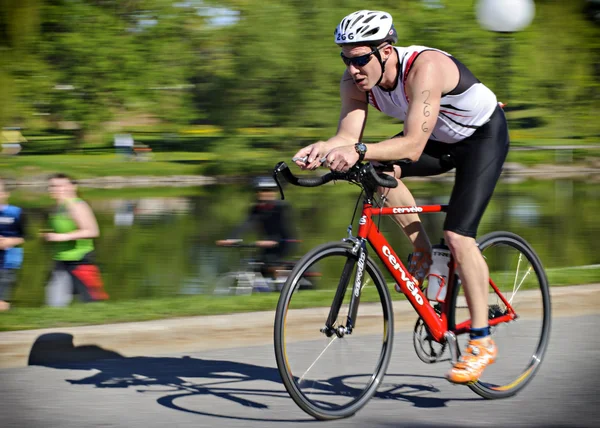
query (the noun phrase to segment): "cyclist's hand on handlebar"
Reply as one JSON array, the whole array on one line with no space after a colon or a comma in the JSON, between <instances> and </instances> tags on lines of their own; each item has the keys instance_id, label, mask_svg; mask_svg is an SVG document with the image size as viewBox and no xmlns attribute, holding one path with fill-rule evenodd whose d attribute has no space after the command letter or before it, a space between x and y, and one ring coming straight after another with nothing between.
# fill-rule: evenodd
<instances>
[{"instance_id":1,"label":"cyclist's hand on handlebar","mask_svg":"<svg viewBox=\"0 0 600 428\"><path fill-rule=\"evenodd\" d=\"M296 153L292 159L301 169L315 169L322 164L321 160L326 154L325 142L320 141L305 147L301 149Z\"/></svg>"},{"instance_id":2,"label":"cyclist's hand on handlebar","mask_svg":"<svg viewBox=\"0 0 600 428\"><path fill-rule=\"evenodd\" d=\"M220 240L216 241L216 245L219 246L230 246L241 242L241 240L235 239L226 239L224 240Z\"/></svg>"},{"instance_id":3,"label":"cyclist's hand on handlebar","mask_svg":"<svg viewBox=\"0 0 600 428\"><path fill-rule=\"evenodd\" d=\"M345 172L349 170L350 168L356 164L359 158L359 155L356 151L353 145L345 145L347 146L342 146L332 149L326 156L326 164L332 171Z\"/></svg>"},{"instance_id":4,"label":"cyclist's hand on handlebar","mask_svg":"<svg viewBox=\"0 0 600 428\"><path fill-rule=\"evenodd\" d=\"M255 242L258 247L265 248L271 248L275 247L279 245L277 241L269 240L260 240Z\"/></svg>"}]
</instances>

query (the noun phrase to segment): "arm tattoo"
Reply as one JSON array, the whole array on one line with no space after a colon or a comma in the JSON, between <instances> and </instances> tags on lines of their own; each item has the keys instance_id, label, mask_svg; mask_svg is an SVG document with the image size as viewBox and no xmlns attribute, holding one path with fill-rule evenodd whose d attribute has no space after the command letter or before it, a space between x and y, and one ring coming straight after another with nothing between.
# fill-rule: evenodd
<instances>
[{"instance_id":1,"label":"arm tattoo","mask_svg":"<svg viewBox=\"0 0 600 428\"><path fill-rule=\"evenodd\" d=\"M428 102L430 95L431 94L429 90L425 90L421 92L423 93L421 94L426 94L426 97L423 103L424 105L423 109L423 113L425 117L429 117L431 113L430 109L432 105ZM427 125L427 121L422 122L422 127L421 127L423 132L426 132L430 129Z\"/></svg>"}]
</instances>

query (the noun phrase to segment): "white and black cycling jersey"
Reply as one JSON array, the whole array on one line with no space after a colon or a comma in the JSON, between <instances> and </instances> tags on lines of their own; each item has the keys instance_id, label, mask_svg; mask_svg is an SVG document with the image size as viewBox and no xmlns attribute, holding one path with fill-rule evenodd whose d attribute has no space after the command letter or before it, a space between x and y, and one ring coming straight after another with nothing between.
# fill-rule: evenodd
<instances>
[{"instance_id":1,"label":"white and black cycling jersey","mask_svg":"<svg viewBox=\"0 0 600 428\"><path fill-rule=\"evenodd\" d=\"M368 93L368 102L373 106L385 114L403 121L406 119L409 101L405 91L405 82L414 62L420 53L430 50L436 51L448 56L458 66L460 77L457 86L451 91L442 95L438 118L430 139L445 143L455 143L463 140L473 134L475 130L487 122L498 105L495 94L483 84L460 62L451 55L443 51L423 46L410 46L408 47L394 47L398 55L399 64L397 80L393 89L388 91L376 86Z\"/></svg>"}]
</instances>

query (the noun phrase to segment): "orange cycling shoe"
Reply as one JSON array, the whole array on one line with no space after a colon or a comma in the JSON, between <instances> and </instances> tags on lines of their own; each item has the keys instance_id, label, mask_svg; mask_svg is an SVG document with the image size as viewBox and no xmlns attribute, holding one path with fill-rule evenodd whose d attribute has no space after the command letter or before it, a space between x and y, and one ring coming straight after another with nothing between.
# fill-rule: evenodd
<instances>
[{"instance_id":1,"label":"orange cycling shoe","mask_svg":"<svg viewBox=\"0 0 600 428\"><path fill-rule=\"evenodd\" d=\"M450 382L460 384L466 384L476 382L480 377L487 366L495 362L497 354L497 349L494 341L489 337L484 338L470 340L464 354L460 358L459 360L445 376Z\"/></svg>"},{"instance_id":2,"label":"orange cycling shoe","mask_svg":"<svg viewBox=\"0 0 600 428\"><path fill-rule=\"evenodd\" d=\"M423 283L428 273L432 263L431 253L426 249L415 249L414 252L409 254L408 265L408 270L410 274L414 277L418 284L420 288L423 288ZM395 290L398 292L402 292L398 284L395 284Z\"/></svg>"}]
</instances>

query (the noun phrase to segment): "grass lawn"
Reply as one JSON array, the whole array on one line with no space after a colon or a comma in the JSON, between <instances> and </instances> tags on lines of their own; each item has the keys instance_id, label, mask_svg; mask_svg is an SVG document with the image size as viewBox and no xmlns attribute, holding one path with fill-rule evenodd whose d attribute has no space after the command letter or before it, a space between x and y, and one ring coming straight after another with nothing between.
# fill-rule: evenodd
<instances>
[{"instance_id":1,"label":"grass lawn","mask_svg":"<svg viewBox=\"0 0 600 428\"><path fill-rule=\"evenodd\" d=\"M124 301L104 302L89 304L74 303L68 308L14 308L7 312L0 314L0 331L7 331L87 325L142 321L191 316L201 316L245 312L275 310L279 296L279 293L256 293L251 295L241 296L211 296L207 295L181 296L158 299L141 299ZM572 268L549 269L547 273L550 284L560 286L596 283L600 277L600 267L584 268ZM331 294L318 291L303 291L293 301L295 309L330 305ZM361 301L378 301L377 294L372 287L369 292L363 294ZM394 300L405 299L393 290L393 284L389 284L391 294Z\"/></svg>"},{"instance_id":2,"label":"grass lawn","mask_svg":"<svg viewBox=\"0 0 600 428\"><path fill-rule=\"evenodd\" d=\"M139 161L127 160L123 157L115 154L85 154L53 155L26 155L7 158L0 158L0 168L4 175L9 175L16 178L22 178L58 172L66 173L78 179L105 176L144 176L192 175L201 173L203 163L212 160L215 156L209 153L187 152L172 152L164 153L153 153L151 159L147 161Z\"/></svg>"},{"instance_id":3,"label":"grass lawn","mask_svg":"<svg viewBox=\"0 0 600 428\"><path fill-rule=\"evenodd\" d=\"M20 179L31 177L38 177L57 172L66 173L79 179L108 176L161 176L210 174L207 167L218 160L218 155L213 153L191 152L154 152L147 161L128 160L121 156L114 154L69 154L47 155L20 155L12 157L0 157L0 171L5 175ZM247 168L259 168L263 170L267 165L273 166L280 160L290 160L293 152L261 151L256 150L251 152L235 151L230 155L230 160L243 161ZM531 165L546 163L563 162L552 149L543 151L510 151L507 161ZM572 154L573 161L583 161L600 155L600 150L592 148L575 150ZM513 141L515 146L520 144L529 145L549 144L549 140ZM227 164L223 164L223 173L231 172L239 174L239 169L226 168ZM552 140L553 144L559 142L566 142L561 140Z\"/></svg>"}]
</instances>

